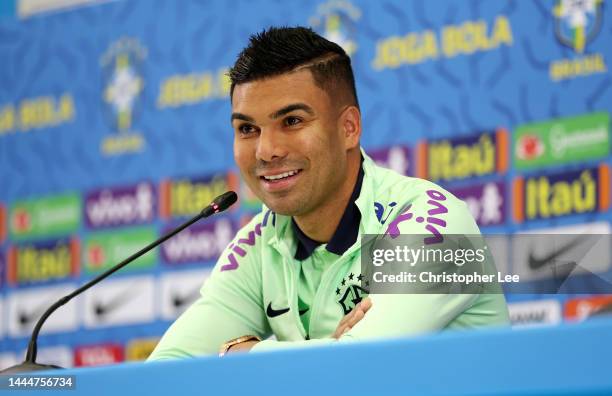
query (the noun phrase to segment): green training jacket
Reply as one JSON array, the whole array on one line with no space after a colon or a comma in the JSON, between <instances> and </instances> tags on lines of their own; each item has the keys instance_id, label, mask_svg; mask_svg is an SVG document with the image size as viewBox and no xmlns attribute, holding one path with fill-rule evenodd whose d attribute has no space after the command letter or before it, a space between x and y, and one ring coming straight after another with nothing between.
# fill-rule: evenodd
<instances>
[{"instance_id":1,"label":"green training jacket","mask_svg":"<svg viewBox=\"0 0 612 396\"><path fill-rule=\"evenodd\" d=\"M504 294L370 294L373 305L362 320L338 340L331 338L339 322L368 293L361 271L361 237L340 256L329 252L324 244L317 247L309 257L301 261L295 258L297 240L291 225L291 217L276 214L264 206L261 212L240 230L219 258L211 275L202 287L200 298L175 321L163 336L149 360L171 359L218 353L223 342L245 335L256 335L263 339L252 351L269 350L359 340L408 336L446 329L465 329L485 326L510 324ZM362 167L364 174L360 193L355 203L361 214L358 234L424 235L433 240L443 238L445 234L481 234L465 203L434 183L422 179L407 177L378 166L364 153Z\"/></svg>"}]
</instances>

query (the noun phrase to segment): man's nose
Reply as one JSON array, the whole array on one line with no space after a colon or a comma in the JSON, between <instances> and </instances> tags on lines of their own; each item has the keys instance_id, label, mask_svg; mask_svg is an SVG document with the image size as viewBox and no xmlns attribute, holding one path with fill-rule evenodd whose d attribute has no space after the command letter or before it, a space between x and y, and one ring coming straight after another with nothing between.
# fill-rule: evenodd
<instances>
[{"instance_id":1,"label":"man's nose","mask_svg":"<svg viewBox=\"0 0 612 396\"><path fill-rule=\"evenodd\" d=\"M285 142L285 138L281 132L273 129L264 129L259 134L256 152L256 158L259 160L269 162L284 158L288 154Z\"/></svg>"}]
</instances>

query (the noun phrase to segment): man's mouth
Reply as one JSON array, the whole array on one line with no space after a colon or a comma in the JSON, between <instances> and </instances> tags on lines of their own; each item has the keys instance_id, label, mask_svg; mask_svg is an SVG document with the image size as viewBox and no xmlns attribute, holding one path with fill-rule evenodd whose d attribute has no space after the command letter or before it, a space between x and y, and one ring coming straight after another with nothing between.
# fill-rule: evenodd
<instances>
[{"instance_id":1,"label":"man's mouth","mask_svg":"<svg viewBox=\"0 0 612 396\"><path fill-rule=\"evenodd\" d=\"M300 172L302 170L292 170L286 172L273 175L271 175L261 176L262 179L272 182L288 178L289 177L293 176Z\"/></svg>"},{"instance_id":2,"label":"man's mouth","mask_svg":"<svg viewBox=\"0 0 612 396\"><path fill-rule=\"evenodd\" d=\"M263 185L264 190L271 192L280 192L288 189L294 186L296 182L302 171L302 169L296 169L283 172L273 173L268 174L260 176L260 179Z\"/></svg>"}]
</instances>

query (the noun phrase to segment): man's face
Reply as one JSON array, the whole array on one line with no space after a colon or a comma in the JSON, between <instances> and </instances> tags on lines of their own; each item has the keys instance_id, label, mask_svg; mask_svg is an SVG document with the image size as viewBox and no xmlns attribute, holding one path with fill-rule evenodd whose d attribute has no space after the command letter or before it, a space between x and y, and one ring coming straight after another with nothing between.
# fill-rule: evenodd
<instances>
[{"instance_id":1,"label":"man's face","mask_svg":"<svg viewBox=\"0 0 612 396\"><path fill-rule=\"evenodd\" d=\"M346 178L347 158L346 145L338 119L341 109L331 102L329 95L316 85L309 70L304 69L235 86L232 101L232 124L234 131L234 157L244 179L253 192L270 208L277 213L292 216L304 216L331 202Z\"/></svg>"}]
</instances>

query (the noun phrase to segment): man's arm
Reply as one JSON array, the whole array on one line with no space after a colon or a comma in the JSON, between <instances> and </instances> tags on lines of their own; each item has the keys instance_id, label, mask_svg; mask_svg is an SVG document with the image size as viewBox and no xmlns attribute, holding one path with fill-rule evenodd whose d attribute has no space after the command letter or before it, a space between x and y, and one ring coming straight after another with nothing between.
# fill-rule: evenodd
<instances>
[{"instance_id":1,"label":"man's arm","mask_svg":"<svg viewBox=\"0 0 612 396\"><path fill-rule=\"evenodd\" d=\"M249 348L241 348L241 350L264 351L322 345L338 342L345 342L398 337L422 334L443 329L454 319L469 308L480 297L476 295L434 294L388 294L378 294L369 296L371 306L366 312L356 315L352 326L342 329L340 323L333 338L329 338L300 341L285 341L267 340L249 343ZM499 324L504 325L505 321L500 319ZM336 338L337 332L341 332L340 336ZM506 309L504 304L501 309ZM489 313L495 315L494 311Z\"/></svg>"},{"instance_id":2,"label":"man's arm","mask_svg":"<svg viewBox=\"0 0 612 396\"><path fill-rule=\"evenodd\" d=\"M229 247L220 257L211 275L202 288L200 298L177 319L166 332L151 355L148 360L172 359L205 355L218 354L221 345L230 340L245 335L255 335L261 338L267 338L271 332L261 304L261 275L256 251L241 257L235 254L233 259L239 266L229 269L225 267L230 251ZM235 240L242 238L250 229L252 222L238 233Z\"/></svg>"},{"instance_id":3,"label":"man's arm","mask_svg":"<svg viewBox=\"0 0 612 396\"><path fill-rule=\"evenodd\" d=\"M262 346L267 345L271 348L286 347L290 346L315 345L325 344L339 339L360 321L364 318L366 313L368 312L372 305L371 299L367 297L354 307L353 310L344 316L339 323L331 339L325 339L311 340L300 342L285 342L265 341L261 346L260 344L259 349L263 349ZM262 341L257 341L251 340L232 346L228 353L248 352L249 351Z\"/></svg>"},{"instance_id":4,"label":"man's arm","mask_svg":"<svg viewBox=\"0 0 612 396\"><path fill-rule=\"evenodd\" d=\"M347 331L343 333L337 341L350 341L416 335L441 330L448 327L459 328L469 328L490 325L504 326L509 324L507 308L503 294L423 294L370 294L372 306L365 316ZM442 203L446 212L437 216L445 221L446 227L439 230L441 234L452 235L479 235L480 232L465 203L446 193L447 197ZM416 214L408 221L394 223L401 235L424 235L428 233L423 224L414 220L419 215L426 217L431 208L440 208L427 202L430 198L426 196L422 201L413 203L412 209ZM334 338L293 342L282 342L267 340L253 345L252 350L257 351L307 346L336 342Z\"/></svg>"}]
</instances>

